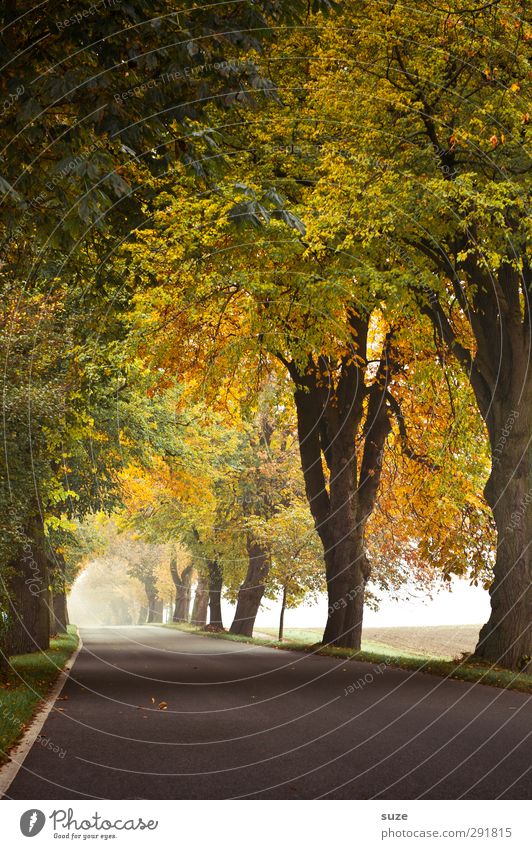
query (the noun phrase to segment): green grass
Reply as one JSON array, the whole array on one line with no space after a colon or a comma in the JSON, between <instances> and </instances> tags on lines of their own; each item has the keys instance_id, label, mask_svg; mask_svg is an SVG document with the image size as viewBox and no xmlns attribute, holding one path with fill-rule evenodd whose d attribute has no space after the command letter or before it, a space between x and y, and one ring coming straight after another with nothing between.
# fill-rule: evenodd
<instances>
[{"instance_id":1,"label":"green grass","mask_svg":"<svg viewBox=\"0 0 532 849\"><path fill-rule=\"evenodd\" d=\"M505 669L474 661L467 657L456 660L447 660L437 656L424 655L374 643L365 643L361 652L332 647L322 646L316 642L316 630L309 631L313 636L314 642L305 639L301 641L290 640L282 643L265 638L251 638L228 634L224 632L214 633L205 632L193 626L177 623L168 623L162 627L172 627L183 631L192 632L209 637L291 651L298 651L377 665L381 663L411 671L416 671L461 680L472 683L476 682L501 688L532 692L532 676L521 674ZM263 629L267 634L270 629Z\"/></svg>"},{"instance_id":2,"label":"green grass","mask_svg":"<svg viewBox=\"0 0 532 849\"><path fill-rule=\"evenodd\" d=\"M14 656L10 658L10 670L7 683L0 685L0 763L6 760L6 753L20 738L30 722L40 703L55 682L61 670L78 645L78 638L76 628L70 625L68 633L52 639L49 651Z\"/></svg>"}]
</instances>

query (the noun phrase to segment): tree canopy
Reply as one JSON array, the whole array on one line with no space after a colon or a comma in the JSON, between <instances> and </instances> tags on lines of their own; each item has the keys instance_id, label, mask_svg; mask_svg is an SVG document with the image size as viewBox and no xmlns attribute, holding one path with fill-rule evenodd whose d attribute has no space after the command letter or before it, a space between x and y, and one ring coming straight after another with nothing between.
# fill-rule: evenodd
<instances>
[{"instance_id":1,"label":"tree canopy","mask_svg":"<svg viewBox=\"0 0 532 849\"><path fill-rule=\"evenodd\" d=\"M211 628L223 628L221 598L236 603L232 634L250 635L262 600L281 596L283 609L320 592L329 596L323 642L358 650L365 606L415 581L425 591L457 574L490 589L493 610L476 647L477 658L519 670L531 666L532 572L530 557L531 432L529 194L529 28L522 3L420 2L414 9L399 2L249 2L210 4L159 2L108 5L97 15L89 2L38 5L12 0L3 7L0 189L3 397L1 595L4 652L42 649L64 613L49 615L90 557L121 557L147 597L139 618L158 616L171 598L174 620L205 623L208 598Z\"/></svg>"}]
</instances>

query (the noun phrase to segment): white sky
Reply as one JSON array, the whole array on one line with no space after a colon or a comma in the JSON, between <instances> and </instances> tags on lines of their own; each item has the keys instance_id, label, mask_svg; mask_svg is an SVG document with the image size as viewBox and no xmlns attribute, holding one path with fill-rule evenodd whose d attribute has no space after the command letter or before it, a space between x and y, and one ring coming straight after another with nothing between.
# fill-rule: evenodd
<instances>
[{"instance_id":1,"label":"white sky","mask_svg":"<svg viewBox=\"0 0 532 849\"><path fill-rule=\"evenodd\" d=\"M471 587L466 580L454 579L451 583L451 591L443 590L434 595L432 601L418 592L407 600L391 601L384 600L377 612L366 610L364 617L364 624L369 627L440 625L465 624L483 624L489 618L489 595L487 591L477 587ZM296 609L285 611L285 627L316 627L325 625L327 603L325 597L318 604L311 606L301 606ZM266 602L257 617L256 623L257 627L277 627L278 623L280 604L273 602ZM233 607L227 603L224 607L224 623L230 624Z\"/></svg>"}]
</instances>

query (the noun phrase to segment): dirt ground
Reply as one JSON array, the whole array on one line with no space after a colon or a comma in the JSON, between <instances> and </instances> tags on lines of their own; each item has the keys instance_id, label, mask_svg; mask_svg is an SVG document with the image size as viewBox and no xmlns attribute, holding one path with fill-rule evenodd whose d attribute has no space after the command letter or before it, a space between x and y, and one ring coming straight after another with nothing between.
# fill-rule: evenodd
<instances>
[{"instance_id":1,"label":"dirt ground","mask_svg":"<svg viewBox=\"0 0 532 849\"><path fill-rule=\"evenodd\" d=\"M372 628L363 629L363 641L383 643L405 651L413 651L425 654L454 657L464 652L472 652L475 647L481 625L448 625L440 626L396 627Z\"/></svg>"},{"instance_id":2,"label":"dirt ground","mask_svg":"<svg viewBox=\"0 0 532 849\"><path fill-rule=\"evenodd\" d=\"M481 625L446 625L444 626L432 626L365 628L363 632L363 648L377 651L390 647L405 653L411 652L417 654L430 655L452 659L464 652L472 652L475 647ZM321 638L322 628L308 628L304 629L290 628L285 631L285 639L313 643ZM273 639L277 638L275 629L255 629L254 636Z\"/></svg>"}]
</instances>

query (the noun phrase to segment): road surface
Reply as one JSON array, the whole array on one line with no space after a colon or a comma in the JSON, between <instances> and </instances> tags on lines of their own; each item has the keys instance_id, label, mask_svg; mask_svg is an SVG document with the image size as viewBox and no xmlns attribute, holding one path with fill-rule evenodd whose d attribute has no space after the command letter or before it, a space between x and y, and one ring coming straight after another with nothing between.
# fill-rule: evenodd
<instances>
[{"instance_id":1,"label":"road surface","mask_svg":"<svg viewBox=\"0 0 532 849\"><path fill-rule=\"evenodd\" d=\"M158 627L82 628L83 646L63 691L42 730L40 743L34 745L5 797L19 799L118 799L313 798L384 799L531 798L532 790L530 731L532 696L392 668L234 643Z\"/></svg>"}]
</instances>

